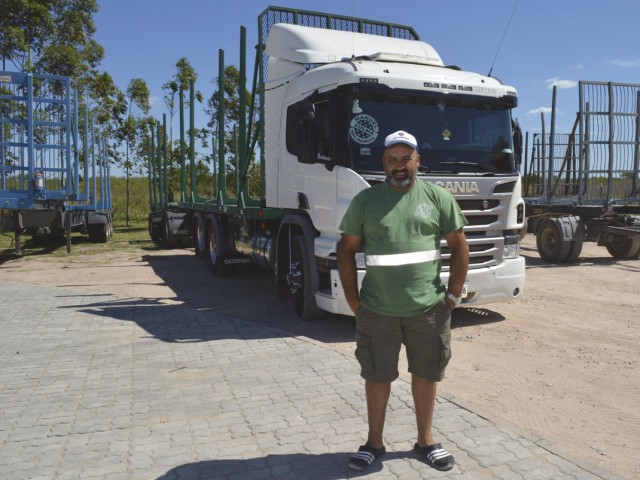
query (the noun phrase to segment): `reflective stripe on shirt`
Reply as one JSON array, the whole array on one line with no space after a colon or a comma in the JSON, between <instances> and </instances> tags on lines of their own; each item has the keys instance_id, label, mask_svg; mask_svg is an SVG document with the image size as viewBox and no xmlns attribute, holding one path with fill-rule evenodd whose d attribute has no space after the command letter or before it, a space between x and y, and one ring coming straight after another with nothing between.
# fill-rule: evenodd
<instances>
[{"instance_id":1,"label":"reflective stripe on shirt","mask_svg":"<svg viewBox=\"0 0 640 480\"><path fill-rule=\"evenodd\" d=\"M440 250L434 250L430 251L424 251L398 254L378 255L366 255L366 266L394 266L414 264L437 260L441 258Z\"/></svg>"}]
</instances>

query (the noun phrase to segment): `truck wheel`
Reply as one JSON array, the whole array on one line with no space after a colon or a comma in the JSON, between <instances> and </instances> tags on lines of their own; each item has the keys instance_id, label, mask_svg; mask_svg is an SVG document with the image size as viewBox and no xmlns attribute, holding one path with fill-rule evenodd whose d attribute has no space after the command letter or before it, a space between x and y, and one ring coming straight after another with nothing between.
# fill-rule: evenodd
<instances>
[{"instance_id":1,"label":"truck wheel","mask_svg":"<svg viewBox=\"0 0 640 480\"><path fill-rule=\"evenodd\" d=\"M195 251L196 256L200 258L205 258L207 253L206 230L206 226L203 214L198 213L194 215L193 222L193 232Z\"/></svg>"},{"instance_id":2,"label":"truck wheel","mask_svg":"<svg viewBox=\"0 0 640 480\"><path fill-rule=\"evenodd\" d=\"M216 216L208 216L206 232L208 257L212 273L216 276L227 276L232 274L234 269L232 265L224 264L224 258L229 252L226 236L224 234L224 229L222 224Z\"/></svg>"},{"instance_id":3,"label":"truck wheel","mask_svg":"<svg viewBox=\"0 0 640 480\"><path fill-rule=\"evenodd\" d=\"M287 279L293 299L296 313L303 321L319 319L324 315L324 311L318 308L315 298L315 294L318 284L318 274L311 257L304 235L297 235L293 240L291 262Z\"/></svg>"},{"instance_id":4,"label":"truck wheel","mask_svg":"<svg viewBox=\"0 0 640 480\"><path fill-rule=\"evenodd\" d=\"M546 261L552 263L561 263L567 260L572 242L563 241L563 237L558 218L549 218L541 221L537 229L536 240L537 249L541 257Z\"/></svg>"},{"instance_id":5,"label":"truck wheel","mask_svg":"<svg viewBox=\"0 0 640 480\"><path fill-rule=\"evenodd\" d=\"M619 259L630 259L637 258L640 254L640 235L636 235L632 237L616 236L614 241L607 243L605 247L612 257Z\"/></svg>"}]
</instances>

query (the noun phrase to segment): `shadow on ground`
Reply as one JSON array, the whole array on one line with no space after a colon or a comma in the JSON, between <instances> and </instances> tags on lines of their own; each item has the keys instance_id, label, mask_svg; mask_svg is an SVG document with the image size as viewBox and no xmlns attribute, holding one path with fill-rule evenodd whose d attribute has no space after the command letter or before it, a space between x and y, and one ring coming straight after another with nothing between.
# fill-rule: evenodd
<instances>
[{"instance_id":1,"label":"shadow on ground","mask_svg":"<svg viewBox=\"0 0 640 480\"><path fill-rule=\"evenodd\" d=\"M354 471L347 467L347 461L352 452L345 453L269 455L265 457L248 459L211 460L182 465L172 469L156 480L194 480L234 478L270 478L282 480L334 480L360 477L381 471L385 462L396 459L413 457L413 452L388 452L381 460L374 463L370 468L363 472Z\"/></svg>"},{"instance_id":2,"label":"shadow on ground","mask_svg":"<svg viewBox=\"0 0 640 480\"><path fill-rule=\"evenodd\" d=\"M87 301L66 308L79 308L88 313L121 320L135 322L147 331L152 337L165 342L203 342L225 338L271 338L275 336L305 336L324 343L341 343L354 341L354 322L352 317L328 314L322 319L308 322L299 320L294 311L292 301L288 298L281 299L277 297L273 273L252 267L239 270L232 276L220 278L212 275L207 262L182 251L182 253L156 255L149 253L142 260L149 264L154 272L175 295L170 301L156 298L141 299L101 298L95 302L92 294L87 295ZM503 316L491 310L480 308L454 310L452 328L498 322L504 320ZM256 328L233 326L238 319L247 322Z\"/></svg>"}]
</instances>

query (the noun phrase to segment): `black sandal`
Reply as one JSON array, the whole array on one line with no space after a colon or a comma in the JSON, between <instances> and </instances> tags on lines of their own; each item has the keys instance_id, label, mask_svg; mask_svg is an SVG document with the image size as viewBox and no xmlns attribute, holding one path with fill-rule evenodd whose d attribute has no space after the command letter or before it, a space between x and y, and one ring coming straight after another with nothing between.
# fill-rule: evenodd
<instances>
[{"instance_id":1,"label":"black sandal","mask_svg":"<svg viewBox=\"0 0 640 480\"><path fill-rule=\"evenodd\" d=\"M371 466L376 459L386 453L385 447L377 449L365 445L359 447L358 451L351 456L348 462L348 467L354 470L364 470Z\"/></svg>"},{"instance_id":2,"label":"black sandal","mask_svg":"<svg viewBox=\"0 0 640 480\"><path fill-rule=\"evenodd\" d=\"M418 454L425 463L435 469L442 471L447 471L452 469L455 464L454 456L443 449L440 443L435 444L427 447L421 447L416 443L414 446L414 452Z\"/></svg>"}]
</instances>

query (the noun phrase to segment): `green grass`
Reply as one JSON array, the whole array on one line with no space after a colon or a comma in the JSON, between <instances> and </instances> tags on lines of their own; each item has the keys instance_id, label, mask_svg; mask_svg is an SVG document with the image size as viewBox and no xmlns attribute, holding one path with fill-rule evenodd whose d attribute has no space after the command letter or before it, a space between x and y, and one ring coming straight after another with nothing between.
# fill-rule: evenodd
<instances>
[{"instance_id":1,"label":"green grass","mask_svg":"<svg viewBox=\"0 0 640 480\"><path fill-rule=\"evenodd\" d=\"M143 221L146 222L149 214L149 187L147 177L134 177L129 179L130 185L130 196L129 215L130 221L137 222ZM111 181L112 201L115 221L124 223L126 219L126 178L112 177Z\"/></svg>"},{"instance_id":2,"label":"green grass","mask_svg":"<svg viewBox=\"0 0 640 480\"><path fill-rule=\"evenodd\" d=\"M146 177L130 178L130 205L129 210L130 223L126 226L126 180L122 178L112 177L111 182L113 210L114 214L114 235L110 242L103 244L90 243L88 236L77 233L72 234L71 255L93 254L120 249L156 249L156 245L150 240L147 221L149 212L149 205L148 182ZM48 254L56 256L67 256L65 241L49 242L44 245L40 245L28 236L23 236L21 244L22 256L30 256ZM15 243L14 234L0 234L0 256L4 259L15 257Z\"/></svg>"},{"instance_id":3,"label":"green grass","mask_svg":"<svg viewBox=\"0 0 640 480\"><path fill-rule=\"evenodd\" d=\"M92 243L87 235L73 232L72 237L71 255L89 255L124 249L136 250L141 248L149 250L159 248L150 239L148 232L147 220L143 222L131 222L128 227L122 222L114 222L114 235L108 243ZM66 243L64 238L57 240L53 239L44 243L34 242L30 236L23 236L21 243L21 253L23 257L43 255L62 256L67 256ZM2 234L0 238L0 257L4 259L15 258L15 243L13 235Z\"/></svg>"}]
</instances>

